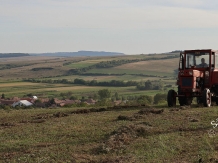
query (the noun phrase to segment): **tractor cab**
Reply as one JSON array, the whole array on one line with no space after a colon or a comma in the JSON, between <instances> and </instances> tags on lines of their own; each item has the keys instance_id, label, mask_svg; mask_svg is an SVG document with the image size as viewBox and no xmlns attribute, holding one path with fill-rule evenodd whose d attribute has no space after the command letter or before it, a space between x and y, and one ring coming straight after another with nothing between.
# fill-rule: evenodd
<instances>
[{"instance_id":1,"label":"tractor cab","mask_svg":"<svg viewBox=\"0 0 218 163\"><path fill-rule=\"evenodd\" d=\"M213 51L212 55L210 52L206 51L197 51L194 50L190 51L184 51L184 52L180 54L180 60L179 69L190 69L205 68L214 67L214 64L215 56L217 60L217 57Z\"/></svg>"},{"instance_id":2,"label":"tractor cab","mask_svg":"<svg viewBox=\"0 0 218 163\"><path fill-rule=\"evenodd\" d=\"M189 105L192 103L193 97L197 97L198 104L199 103L203 103L205 107L206 106L210 106L212 100L218 101L217 99L218 95L218 51L216 51L209 49L205 49L207 50L186 50L180 54L179 66L178 79L177 78L178 91L170 90L168 93L168 106L175 106L176 101L176 97L178 97L181 106L185 105Z\"/></svg>"}]
</instances>

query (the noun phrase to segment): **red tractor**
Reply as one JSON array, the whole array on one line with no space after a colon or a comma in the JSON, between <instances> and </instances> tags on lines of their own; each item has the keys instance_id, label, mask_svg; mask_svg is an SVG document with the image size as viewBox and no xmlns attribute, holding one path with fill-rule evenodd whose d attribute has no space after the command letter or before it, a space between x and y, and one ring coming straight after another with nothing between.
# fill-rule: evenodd
<instances>
[{"instance_id":1,"label":"red tractor","mask_svg":"<svg viewBox=\"0 0 218 163\"><path fill-rule=\"evenodd\" d=\"M174 90L169 90L167 97L168 107L172 107L176 106L176 96L178 99L180 106L187 105L191 105L194 96L196 97L198 103L202 103L206 107L210 107L212 101L215 101L218 106L218 51L213 50L209 49L203 50L186 50L180 54L178 77L177 81L178 89L178 93Z\"/></svg>"}]
</instances>

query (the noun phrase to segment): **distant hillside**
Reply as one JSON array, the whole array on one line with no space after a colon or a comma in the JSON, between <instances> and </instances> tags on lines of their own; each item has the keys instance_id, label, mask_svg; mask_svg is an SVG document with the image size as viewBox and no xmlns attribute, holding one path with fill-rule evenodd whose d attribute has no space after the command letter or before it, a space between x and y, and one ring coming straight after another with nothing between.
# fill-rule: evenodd
<instances>
[{"instance_id":1,"label":"distant hillside","mask_svg":"<svg viewBox=\"0 0 218 163\"><path fill-rule=\"evenodd\" d=\"M6 58L13 57L17 57L30 56L29 54L25 53L0 53L0 58Z\"/></svg>"},{"instance_id":2,"label":"distant hillside","mask_svg":"<svg viewBox=\"0 0 218 163\"><path fill-rule=\"evenodd\" d=\"M48 53L37 53L31 54L29 55L40 56L56 56L65 57L80 56L113 56L124 55L126 54L116 52L112 52L96 51L80 51L76 52L64 52Z\"/></svg>"}]
</instances>

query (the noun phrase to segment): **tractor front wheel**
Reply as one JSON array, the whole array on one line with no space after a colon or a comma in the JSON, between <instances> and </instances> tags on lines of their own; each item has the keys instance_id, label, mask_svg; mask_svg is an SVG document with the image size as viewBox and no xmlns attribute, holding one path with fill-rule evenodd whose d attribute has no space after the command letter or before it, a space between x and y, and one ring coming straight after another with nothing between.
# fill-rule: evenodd
<instances>
[{"instance_id":1,"label":"tractor front wheel","mask_svg":"<svg viewBox=\"0 0 218 163\"><path fill-rule=\"evenodd\" d=\"M210 107L211 105L211 95L210 90L206 88L203 92L203 103L205 107Z\"/></svg>"},{"instance_id":2,"label":"tractor front wheel","mask_svg":"<svg viewBox=\"0 0 218 163\"><path fill-rule=\"evenodd\" d=\"M169 90L168 93L167 97L168 107L175 107L176 105L176 92L173 90Z\"/></svg>"}]
</instances>

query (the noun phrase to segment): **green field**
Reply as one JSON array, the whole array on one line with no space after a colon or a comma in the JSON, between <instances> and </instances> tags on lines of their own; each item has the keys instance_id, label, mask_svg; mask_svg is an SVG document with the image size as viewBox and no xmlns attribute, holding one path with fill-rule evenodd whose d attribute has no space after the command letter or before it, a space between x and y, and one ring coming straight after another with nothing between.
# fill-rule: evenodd
<instances>
[{"instance_id":1,"label":"green field","mask_svg":"<svg viewBox=\"0 0 218 163\"><path fill-rule=\"evenodd\" d=\"M94 86L96 87L90 86L83 86L68 84L57 84L37 83L19 82L16 82L12 83L6 83L0 84L0 89L2 94L3 92L7 98L10 97L22 97L26 95L31 93L31 94L43 97L59 97L60 93L71 92L72 92L72 95L80 97L86 95L88 95L96 93L100 90L103 89L108 89L113 95L115 92L119 92L119 95L129 96L130 95L152 95L152 96L158 93L160 93L160 91L156 90L140 91L137 90L135 86L127 87L108 87ZM165 92L163 91L162 91L163 94Z\"/></svg>"}]
</instances>

